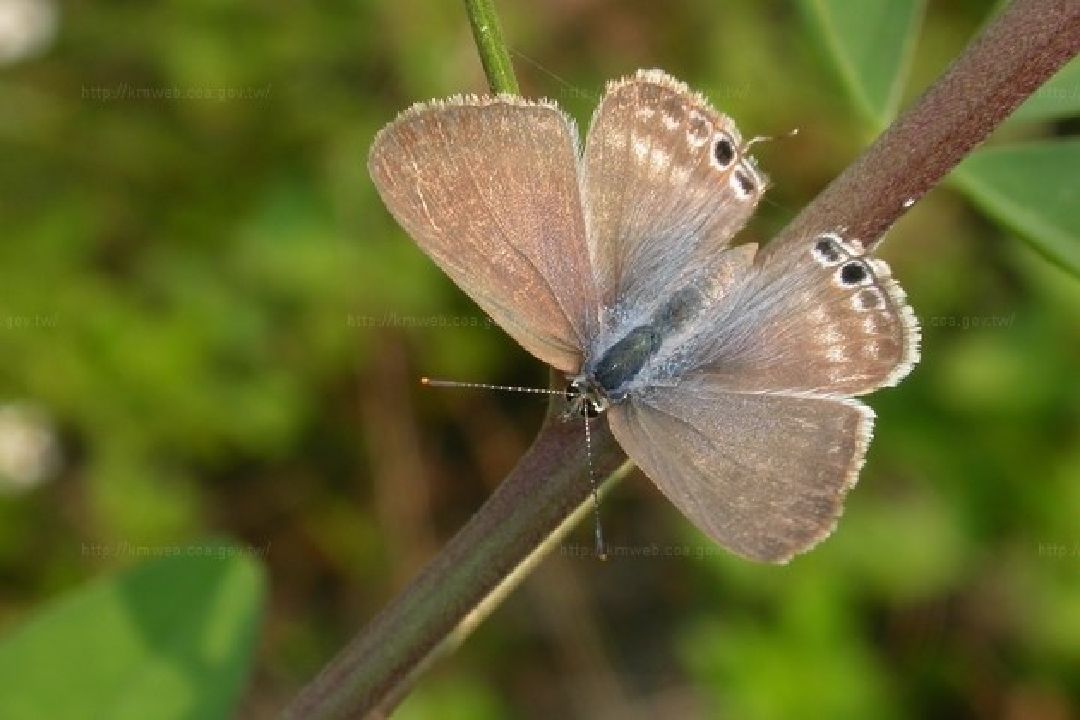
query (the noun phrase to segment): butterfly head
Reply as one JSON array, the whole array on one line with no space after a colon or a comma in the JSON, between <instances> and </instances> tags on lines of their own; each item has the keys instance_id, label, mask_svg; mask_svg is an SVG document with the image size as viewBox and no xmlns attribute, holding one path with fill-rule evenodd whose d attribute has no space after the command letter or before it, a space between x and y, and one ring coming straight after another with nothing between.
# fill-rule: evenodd
<instances>
[{"instance_id":1,"label":"butterfly head","mask_svg":"<svg viewBox=\"0 0 1080 720\"><path fill-rule=\"evenodd\" d=\"M610 407L610 400L606 391L591 377L579 376L570 380L565 392L566 399L570 406L568 415L592 418L597 417Z\"/></svg>"}]
</instances>

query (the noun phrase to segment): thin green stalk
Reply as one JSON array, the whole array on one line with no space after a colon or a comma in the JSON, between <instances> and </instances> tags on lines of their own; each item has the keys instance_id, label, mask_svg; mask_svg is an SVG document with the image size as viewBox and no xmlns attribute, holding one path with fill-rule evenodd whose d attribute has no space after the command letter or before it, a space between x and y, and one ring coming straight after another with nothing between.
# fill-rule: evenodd
<instances>
[{"instance_id":1,"label":"thin green stalk","mask_svg":"<svg viewBox=\"0 0 1080 720\"><path fill-rule=\"evenodd\" d=\"M479 55L493 93L519 94L519 88L513 68L508 48L503 40L501 26L492 0L465 0L466 9Z\"/></svg>"}]
</instances>

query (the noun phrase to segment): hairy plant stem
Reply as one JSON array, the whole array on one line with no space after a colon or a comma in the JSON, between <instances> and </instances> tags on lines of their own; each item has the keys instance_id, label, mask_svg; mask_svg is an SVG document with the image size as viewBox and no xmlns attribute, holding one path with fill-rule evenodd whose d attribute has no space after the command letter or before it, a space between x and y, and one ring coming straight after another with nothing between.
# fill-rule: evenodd
<instances>
[{"instance_id":1,"label":"hairy plant stem","mask_svg":"<svg viewBox=\"0 0 1080 720\"><path fill-rule=\"evenodd\" d=\"M391 710L436 655L453 648L552 545L552 535L570 528L591 502L580 419L565 420L561 414L564 403L555 399L532 447L476 514L416 578L300 694L284 714L290 718L381 717ZM1075 0L1017 0L989 25L946 72L915 104L790 223L765 250L839 228L871 249L893 223L1013 111L1029 95L1080 50L1080 3ZM516 92L517 85L490 0L465 0L478 46L493 92ZM603 420L593 422L593 461L599 475L605 477L625 461Z\"/></svg>"}]
</instances>

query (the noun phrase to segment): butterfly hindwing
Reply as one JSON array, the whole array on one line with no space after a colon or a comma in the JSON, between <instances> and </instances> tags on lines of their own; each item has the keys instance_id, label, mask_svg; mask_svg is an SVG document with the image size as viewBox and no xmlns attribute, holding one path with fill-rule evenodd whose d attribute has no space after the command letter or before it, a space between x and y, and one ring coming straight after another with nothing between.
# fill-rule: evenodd
<instances>
[{"instance_id":1,"label":"butterfly hindwing","mask_svg":"<svg viewBox=\"0 0 1080 720\"><path fill-rule=\"evenodd\" d=\"M685 348L682 361L686 374L707 374L716 385L734 391L765 392L790 391L846 396L860 395L901 380L918 360L919 325L885 262L863 254L857 244L846 242L839 234L829 233L791 244L778 253L761 253L743 278L734 285L708 318L703 316Z\"/></svg>"},{"instance_id":2,"label":"butterfly hindwing","mask_svg":"<svg viewBox=\"0 0 1080 720\"><path fill-rule=\"evenodd\" d=\"M707 377L684 380L676 386L645 389L607 412L611 429L632 460L695 525L718 544L745 558L769 562L786 562L796 554L808 550L831 533L840 514L845 493L855 484L871 433L873 412L856 400L807 395L760 393L738 393L716 388Z\"/></svg>"}]
</instances>

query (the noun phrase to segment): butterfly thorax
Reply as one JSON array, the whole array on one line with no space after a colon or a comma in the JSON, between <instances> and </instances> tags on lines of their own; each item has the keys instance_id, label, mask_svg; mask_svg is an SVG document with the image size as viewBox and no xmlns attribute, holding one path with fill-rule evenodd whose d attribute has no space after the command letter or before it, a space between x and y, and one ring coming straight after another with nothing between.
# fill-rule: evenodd
<instances>
[{"instance_id":1,"label":"butterfly thorax","mask_svg":"<svg viewBox=\"0 0 1080 720\"><path fill-rule=\"evenodd\" d=\"M583 373L572 380L570 392L580 392L584 402L591 402L590 395L604 400L596 411L601 412L608 403L618 403L625 400L631 387L640 383L652 360L656 358L664 344L676 335L702 307L701 293L691 285L678 291L664 301L642 321L640 317L633 321L623 322L608 335L609 341L600 346L594 360L587 360Z\"/></svg>"}]
</instances>

